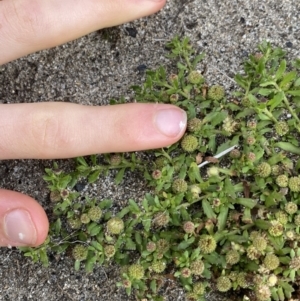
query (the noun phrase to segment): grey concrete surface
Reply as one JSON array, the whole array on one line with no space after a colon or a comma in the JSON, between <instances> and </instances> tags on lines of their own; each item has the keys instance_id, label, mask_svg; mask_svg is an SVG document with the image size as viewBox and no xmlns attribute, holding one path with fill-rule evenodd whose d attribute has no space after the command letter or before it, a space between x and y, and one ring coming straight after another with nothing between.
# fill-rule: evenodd
<instances>
[{"instance_id":1,"label":"grey concrete surface","mask_svg":"<svg viewBox=\"0 0 300 301\"><path fill-rule=\"evenodd\" d=\"M197 49L207 54L205 61L208 82L225 84L228 94L234 88L233 75L240 70L243 59L250 53L254 52L257 44L266 38L274 45L284 47L291 58L299 57L300 24L299 20L300 2L296 0L250 0L192 0L188 1L176 0L169 0L165 8L159 14L112 29L93 33L87 36L56 48L30 55L0 67L0 103L8 103L39 102L52 100L94 105L107 104L110 99L124 95L130 100L134 99L128 87L143 82L144 74L137 71L138 66L143 65L152 68L169 64L169 60L165 58L164 44L176 34L189 36ZM74 271L71 260L66 256L51 258L51 265L48 269L33 264L16 250L2 248L0 252L0 300L10 301L45 300L49 301L70 300L82 301L103 300L119 301L135 299L126 297L123 291L114 285L119 273L114 266L99 268L91 275ZM45 206L47 212L52 212L48 201L49 193L42 177L44 168L51 165L51 161L20 160L0 161L0 187L25 193L35 198ZM113 198L117 205L130 198L140 199L145 189L143 182L134 180L134 175L128 175L124 183L117 188L113 183L112 178L103 179L87 189L88 194ZM165 300L173 301L185 300L181 290L166 282L164 289ZM67 167L72 165L71 160L66 160L61 163ZM132 32L136 31L136 37L132 37ZM222 296L218 300L226 300ZM200 70L205 67L201 64Z\"/></svg>"}]
</instances>

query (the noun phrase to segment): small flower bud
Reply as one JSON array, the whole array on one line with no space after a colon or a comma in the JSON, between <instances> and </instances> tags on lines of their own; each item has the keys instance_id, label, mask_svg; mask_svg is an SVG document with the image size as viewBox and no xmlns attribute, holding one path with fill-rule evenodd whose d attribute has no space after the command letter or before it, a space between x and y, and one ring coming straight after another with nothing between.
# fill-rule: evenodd
<instances>
[{"instance_id":1,"label":"small flower bud","mask_svg":"<svg viewBox=\"0 0 300 301\"><path fill-rule=\"evenodd\" d=\"M264 178L268 177L271 173L271 168L270 164L266 163L268 162L264 162L260 164L257 167L257 173L260 177Z\"/></svg>"},{"instance_id":2,"label":"small flower bud","mask_svg":"<svg viewBox=\"0 0 300 301\"><path fill-rule=\"evenodd\" d=\"M286 135L289 131L289 127L287 123L288 122L283 121L279 121L279 122L275 124L275 129L276 133L280 136L282 136Z\"/></svg>"},{"instance_id":3,"label":"small flower bud","mask_svg":"<svg viewBox=\"0 0 300 301\"><path fill-rule=\"evenodd\" d=\"M187 182L183 179L175 179L172 185L172 189L174 193L181 193L186 192L188 187Z\"/></svg>"},{"instance_id":4,"label":"small flower bud","mask_svg":"<svg viewBox=\"0 0 300 301\"><path fill-rule=\"evenodd\" d=\"M202 274L204 272L205 266L202 260L198 259L191 263L190 268L193 275L198 275L198 276Z\"/></svg>"},{"instance_id":5,"label":"small flower bud","mask_svg":"<svg viewBox=\"0 0 300 301\"><path fill-rule=\"evenodd\" d=\"M144 271L145 273L143 266L142 266L139 264L134 264L130 266L129 266L128 270L128 274L130 278L140 280L144 277Z\"/></svg>"},{"instance_id":6,"label":"small flower bud","mask_svg":"<svg viewBox=\"0 0 300 301\"><path fill-rule=\"evenodd\" d=\"M283 174L284 175L281 175L277 176L276 181L276 183L278 186L283 188L288 186L288 181L289 181L287 176Z\"/></svg>"},{"instance_id":7,"label":"small flower bud","mask_svg":"<svg viewBox=\"0 0 300 301\"><path fill-rule=\"evenodd\" d=\"M291 191L294 192L299 192L300 190L300 177L296 176L298 177L293 177L289 178L289 182L288 185Z\"/></svg>"},{"instance_id":8,"label":"small flower bud","mask_svg":"<svg viewBox=\"0 0 300 301\"><path fill-rule=\"evenodd\" d=\"M78 261L82 261L86 259L88 254L88 250L85 246L81 245L77 245L73 248L72 252L73 258Z\"/></svg>"},{"instance_id":9,"label":"small flower bud","mask_svg":"<svg viewBox=\"0 0 300 301\"><path fill-rule=\"evenodd\" d=\"M214 85L210 87L208 91L208 98L215 101L219 101L224 98L225 94L225 91L223 87L219 85Z\"/></svg>"},{"instance_id":10,"label":"small flower bud","mask_svg":"<svg viewBox=\"0 0 300 301\"><path fill-rule=\"evenodd\" d=\"M190 221L188 221L183 224L183 229L185 232L186 233L190 234L194 233L195 227L194 223Z\"/></svg>"},{"instance_id":11,"label":"small flower bud","mask_svg":"<svg viewBox=\"0 0 300 301\"><path fill-rule=\"evenodd\" d=\"M148 241L146 248L148 252L154 252L156 250L156 246L155 242L151 241L149 243Z\"/></svg>"},{"instance_id":12,"label":"small flower bud","mask_svg":"<svg viewBox=\"0 0 300 301\"><path fill-rule=\"evenodd\" d=\"M274 270L278 267L280 263L279 259L276 255L272 254L267 254L263 262L265 267L269 270Z\"/></svg>"},{"instance_id":13,"label":"small flower bud","mask_svg":"<svg viewBox=\"0 0 300 301\"><path fill-rule=\"evenodd\" d=\"M123 220L117 217L112 217L107 223L107 230L112 234L119 234L123 231L124 227L124 223Z\"/></svg>"},{"instance_id":14,"label":"small flower bud","mask_svg":"<svg viewBox=\"0 0 300 301\"><path fill-rule=\"evenodd\" d=\"M185 135L181 141L181 146L184 151L188 152L192 152L196 150L198 146L198 139L194 136L190 135Z\"/></svg>"},{"instance_id":15,"label":"small flower bud","mask_svg":"<svg viewBox=\"0 0 300 301\"><path fill-rule=\"evenodd\" d=\"M288 214L292 215L296 213L298 211L298 207L296 203L292 202L289 202L285 204L285 210Z\"/></svg>"},{"instance_id":16,"label":"small flower bud","mask_svg":"<svg viewBox=\"0 0 300 301\"><path fill-rule=\"evenodd\" d=\"M217 287L218 291L222 292L226 292L230 290L232 286L232 284L229 278L230 277L224 276L220 276L217 280Z\"/></svg>"},{"instance_id":17,"label":"small flower bud","mask_svg":"<svg viewBox=\"0 0 300 301\"><path fill-rule=\"evenodd\" d=\"M152 173L152 178L155 180L157 180L161 178L162 176L162 172L161 171L157 169L158 170L154 170Z\"/></svg>"},{"instance_id":18,"label":"small flower bud","mask_svg":"<svg viewBox=\"0 0 300 301\"><path fill-rule=\"evenodd\" d=\"M188 131L193 133L199 131L201 128L202 123L200 119L196 118L194 118L190 119L187 123L187 127Z\"/></svg>"},{"instance_id":19,"label":"small flower bud","mask_svg":"<svg viewBox=\"0 0 300 301\"><path fill-rule=\"evenodd\" d=\"M192 70L188 76L187 80L192 84L199 84L204 82L204 79L200 72L194 70L193 72Z\"/></svg>"},{"instance_id":20,"label":"small flower bud","mask_svg":"<svg viewBox=\"0 0 300 301\"><path fill-rule=\"evenodd\" d=\"M215 240L213 236L208 235L205 235L201 236L198 244L200 248L202 253L205 254L209 254L215 251L217 245Z\"/></svg>"}]
</instances>

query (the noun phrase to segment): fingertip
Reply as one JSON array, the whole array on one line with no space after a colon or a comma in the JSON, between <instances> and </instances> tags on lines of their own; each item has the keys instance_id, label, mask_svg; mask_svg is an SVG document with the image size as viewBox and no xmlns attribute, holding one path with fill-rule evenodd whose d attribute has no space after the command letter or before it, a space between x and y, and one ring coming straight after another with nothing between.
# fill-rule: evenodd
<instances>
[{"instance_id":1,"label":"fingertip","mask_svg":"<svg viewBox=\"0 0 300 301\"><path fill-rule=\"evenodd\" d=\"M20 193L1 189L0 194L0 246L37 246L43 243L47 237L49 226L48 219L44 210L35 200L30 197Z\"/></svg>"}]
</instances>

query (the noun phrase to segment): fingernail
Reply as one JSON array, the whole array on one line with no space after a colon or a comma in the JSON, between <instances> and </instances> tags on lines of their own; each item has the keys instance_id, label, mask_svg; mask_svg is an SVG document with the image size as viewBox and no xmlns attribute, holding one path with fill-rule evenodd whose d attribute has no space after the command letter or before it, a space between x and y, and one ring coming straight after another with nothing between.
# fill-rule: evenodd
<instances>
[{"instance_id":1,"label":"fingernail","mask_svg":"<svg viewBox=\"0 0 300 301\"><path fill-rule=\"evenodd\" d=\"M155 122L158 129L164 135L172 138L177 136L185 130L187 121L187 117L186 112L178 108L173 108L169 109L164 109L157 111L155 118Z\"/></svg>"},{"instance_id":2,"label":"fingernail","mask_svg":"<svg viewBox=\"0 0 300 301\"><path fill-rule=\"evenodd\" d=\"M29 212L23 209L16 209L7 213L4 218L4 228L7 239L13 243L17 244L26 245L31 245L35 244L36 240L36 229L30 216Z\"/></svg>"}]
</instances>

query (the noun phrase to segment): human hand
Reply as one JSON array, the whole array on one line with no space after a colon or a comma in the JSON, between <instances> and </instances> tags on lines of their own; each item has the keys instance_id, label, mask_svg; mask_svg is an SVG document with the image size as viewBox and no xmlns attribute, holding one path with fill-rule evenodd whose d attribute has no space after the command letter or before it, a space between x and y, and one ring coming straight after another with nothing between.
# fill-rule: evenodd
<instances>
[{"instance_id":1,"label":"human hand","mask_svg":"<svg viewBox=\"0 0 300 301\"><path fill-rule=\"evenodd\" d=\"M186 125L186 113L173 105L145 104L129 104L99 107L92 107L66 103L47 102L47 103L13 104L0 104L0 159L22 159L31 158L42 159L65 158L87 155L97 153L120 152L158 148L169 145L177 141L183 135ZM117 25L155 12L163 7L166 0L63 0L0 0L0 65L33 52L52 47L77 38L101 28ZM47 235L49 225L47 217L42 207L31 197L15 192L1 189L0 194L0 246L36 246L43 243Z\"/></svg>"}]
</instances>

